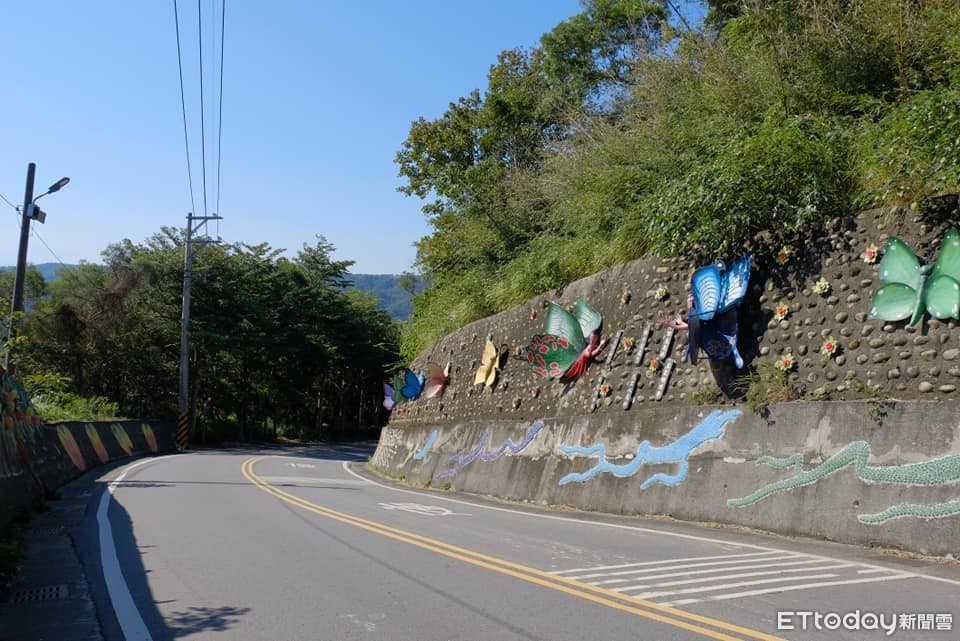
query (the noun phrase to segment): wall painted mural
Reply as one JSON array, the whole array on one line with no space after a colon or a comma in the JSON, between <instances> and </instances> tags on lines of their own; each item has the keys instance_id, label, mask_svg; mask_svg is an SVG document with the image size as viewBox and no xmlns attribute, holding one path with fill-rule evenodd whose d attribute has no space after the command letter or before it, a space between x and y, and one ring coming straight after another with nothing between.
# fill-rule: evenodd
<instances>
[{"instance_id":1,"label":"wall painted mural","mask_svg":"<svg viewBox=\"0 0 960 641\"><path fill-rule=\"evenodd\" d=\"M124 427L117 423L112 423L110 427L113 434L117 442L125 454L128 456L132 455L133 451L133 444L129 436L125 430Z\"/></svg>"},{"instance_id":2,"label":"wall painted mural","mask_svg":"<svg viewBox=\"0 0 960 641\"><path fill-rule=\"evenodd\" d=\"M508 451L513 454L523 451L537 436L544 426L543 421L537 420L527 431L519 444L508 438L496 449L492 452L486 452L491 431L485 430L476 444L468 453L464 448L443 462L444 466L454 465L449 469L442 470L436 474L436 478L440 479L454 476L464 467L478 458L486 462L494 461Z\"/></svg>"},{"instance_id":3,"label":"wall painted mural","mask_svg":"<svg viewBox=\"0 0 960 641\"><path fill-rule=\"evenodd\" d=\"M104 445L97 430L94 425L89 423L85 425L85 430L93 448L101 463L106 463L110 459L109 454Z\"/></svg>"},{"instance_id":4,"label":"wall painted mural","mask_svg":"<svg viewBox=\"0 0 960 641\"><path fill-rule=\"evenodd\" d=\"M158 445L156 437L153 430L150 425L145 423L141 425L141 429L150 451L154 453L158 452Z\"/></svg>"},{"instance_id":5,"label":"wall painted mural","mask_svg":"<svg viewBox=\"0 0 960 641\"><path fill-rule=\"evenodd\" d=\"M433 429L426 442L421 449L413 454L413 460L423 460L429 452L436 440L439 434L439 430Z\"/></svg>"},{"instance_id":6,"label":"wall painted mural","mask_svg":"<svg viewBox=\"0 0 960 641\"><path fill-rule=\"evenodd\" d=\"M740 410L721 411L716 409L698 425L671 443L661 447L653 447L647 439L639 445L635 458L626 464L615 464L608 461L605 454L605 447L601 442L589 447L560 445L559 449L568 455L580 455L598 459L597 465L584 472L567 474L559 480L561 485L573 482L586 482L601 473L608 473L621 478L632 476L644 465L673 463L679 465L676 474L657 473L651 476L640 485L642 490L655 483L673 487L685 480L688 470L688 458L695 449L707 441L722 438L726 424L735 420L743 414Z\"/></svg>"},{"instance_id":7,"label":"wall painted mural","mask_svg":"<svg viewBox=\"0 0 960 641\"><path fill-rule=\"evenodd\" d=\"M85 471L87 467L86 462L72 433L64 424L57 427L57 434L60 442L71 461L78 471Z\"/></svg>"},{"instance_id":8,"label":"wall painted mural","mask_svg":"<svg viewBox=\"0 0 960 641\"><path fill-rule=\"evenodd\" d=\"M782 469L793 469L794 475L789 478L763 486L748 496L728 500L728 504L734 507L747 507L778 493L816 483L852 464L860 480L864 482L919 486L940 486L960 482L960 455L954 455L911 464L884 466L870 465L871 448L866 441L854 441L822 463L808 470L803 470L803 458L800 453L785 458L759 457L757 464ZM896 518L910 517L929 518L942 518L960 513L960 499L934 504L898 504L878 513L857 515L858 521L867 524L880 524Z\"/></svg>"}]
</instances>

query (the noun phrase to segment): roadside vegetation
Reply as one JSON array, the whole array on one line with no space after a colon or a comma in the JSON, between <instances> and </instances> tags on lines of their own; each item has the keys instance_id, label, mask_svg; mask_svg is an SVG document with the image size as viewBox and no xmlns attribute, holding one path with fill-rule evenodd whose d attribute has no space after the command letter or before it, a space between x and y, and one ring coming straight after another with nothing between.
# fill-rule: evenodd
<instances>
[{"instance_id":1,"label":"roadside vegetation","mask_svg":"<svg viewBox=\"0 0 960 641\"><path fill-rule=\"evenodd\" d=\"M771 251L819 229L825 219L863 208L903 205L922 211L941 196L960 192L960 2L956 0L708 0L700 9L704 21L693 21L696 4L654 0L584 0L583 11L545 34L536 48L504 51L491 64L487 86L453 101L441 118L415 121L397 156L404 193L421 198L433 232L418 243L417 266L430 285L415 298L415 310L402 335L402 352L408 359L442 336L478 318L506 309L533 295L628 260L651 255L683 255L699 261L732 255L762 237L754 251Z\"/></svg>"},{"instance_id":2,"label":"roadside vegetation","mask_svg":"<svg viewBox=\"0 0 960 641\"><path fill-rule=\"evenodd\" d=\"M208 441L362 436L382 422L383 375L398 359L399 328L373 297L347 287L348 261L331 261L332 246L321 238L313 245L305 245L292 260L281 256L281 251L264 245L208 245L195 251L190 362L194 410ZM72 270L60 270L59 278L47 285L33 268L28 274L26 292L27 314L15 319L19 333L10 346L16 371L43 419L89 420L122 417L173 419L177 413L184 230L165 229L141 245L124 239L103 251L104 264L83 264ZM9 300L14 275L1 274L0 295Z\"/></svg>"}]
</instances>

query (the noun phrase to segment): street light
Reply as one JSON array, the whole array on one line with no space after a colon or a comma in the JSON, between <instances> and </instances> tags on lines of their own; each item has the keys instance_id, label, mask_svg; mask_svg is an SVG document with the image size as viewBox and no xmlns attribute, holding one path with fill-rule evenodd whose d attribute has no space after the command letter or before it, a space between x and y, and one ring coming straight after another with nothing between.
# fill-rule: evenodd
<instances>
[{"instance_id":1,"label":"street light","mask_svg":"<svg viewBox=\"0 0 960 641\"><path fill-rule=\"evenodd\" d=\"M45 213L36 206L36 201L47 195L58 191L69 183L70 179L65 176L50 186L46 192L34 198L33 194L36 165L31 161L28 165L20 234L18 257L8 330L8 335L5 367L8 373L11 373L9 344L13 331L13 318L15 313L23 310L23 300L26 263L30 226L30 220L35 219L42 224L45 220Z\"/></svg>"}]
</instances>

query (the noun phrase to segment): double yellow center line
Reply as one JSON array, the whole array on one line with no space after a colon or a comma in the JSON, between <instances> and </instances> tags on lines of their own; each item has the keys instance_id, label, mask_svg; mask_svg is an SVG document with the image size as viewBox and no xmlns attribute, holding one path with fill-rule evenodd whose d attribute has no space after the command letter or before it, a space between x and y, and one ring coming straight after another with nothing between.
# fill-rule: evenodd
<instances>
[{"instance_id":1,"label":"double yellow center line","mask_svg":"<svg viewBox=\"0 0 960 641\"><path fill-rule=\"evenodd\" d=\"M725 641L742 641L747 638L762 641L784 641L782 638L740 626L629 596L618 592L480 553L377 522L330 509L291 494L269 484L254 472L255 463L270 457L257 457L245 461L241 467L244 477L263 491L295 507L402 542L480 567L625 612L697 633L710 638Z\"/></svg>"}]
</instances>

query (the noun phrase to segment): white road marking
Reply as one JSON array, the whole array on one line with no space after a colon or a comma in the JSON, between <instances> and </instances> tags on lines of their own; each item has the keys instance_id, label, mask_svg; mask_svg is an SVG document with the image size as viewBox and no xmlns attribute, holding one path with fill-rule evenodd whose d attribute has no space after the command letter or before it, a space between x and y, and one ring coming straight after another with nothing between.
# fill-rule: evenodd
<instances>
[{"instance_id":1,"label":"white road marking","mask_svg":"<svg viewBox=\"0 0 960 641\"><path fill-rule=\"evenodd\" d=\"M705 542L713 544L765 551L775 553L794 554L790 551L756 544L731 542L727 540L642 527L584 519L578 519L541 514L477 503L435 495L434 493L417 491L389 486L366 478L351 470L348 461L344 461L341 465L346 472L370 485L396 492L412 494L420 496L429 496L433 499L446 501L481 509L503 512L535 518L626 530L643 535L648 534ZM861 566L879 571L896 572L906 578L917 578L960 586L960 580L908 572L868 563L856 562ZM807 557L819 559L823 561L841 563L848 560L828 556L803 553Z\"/></svg>"},{"instance_id":2,"label":"white road marking","mask_svg":"<svg viewBox=\"0 0 960 641\"><path fill-rule=\"evenodd\" d=\"M879 577L864 579L848 580L783 586L776 588L763 589L737 593L718 595L711 597L712 600L722 600L789 591L844 585L848 585L893 580L920 578L926 578L921 575L916 576L912 576L906 573L898 573L891 576Z\"/></svg>"},{"instance_id":3,"label":"white road marking","mask_svg":"<svg viewBox=\"0 0 960 641\"><path fill-rule=\"evenodd\" d=\"M580 580L592 578L619 576L634 576L651 572L670 571L679 569L698 568L710 566L735 565L743 561L735 560L733 561L717 561L702 563L683 564L674 566L645 568L637 570L628 570L616 572L577 575L569 577ZM741 569L751 569L755 568L818 562L809 560L792 563L780 563L785 560L802 558L796 555L777 555L769 554L764 557L754 557L750 562L759 562L778 561L774 563L768 563L764 565L744 565ZM731 568L724 567L719 569L706 570L699 572L681 572L655 576L677 576L700 573L727 571Z\"/></svg>"},{"instance_id":4,"label":"white road marking","mask_svg":"<svg viewBox=\"0 0 960 641\"><path fill-rule=\"evenodd\" d=\"M312 464L300 463L291 462L288 464L292 467L297 468L305 468L312 469L316 467L316 466Z\"/></svg>"},{"instance_id":5,"label":"white road marking","mask_svg":"<svg viewBox=\"0 0 960 641\"><path fill-rule=\"evenodd\" d=\"M736 571L748 569L777 568L782 568L787 566L808 565L824 562L819 559L804 559L806 560L785 563L781 562L751 565L731 568L729 567L689 571L655 575L634 577L640 580L648 581L666 578L681 577L697 575L716 574L731 571Z\"/></svg>"},{"instance_id":6,"label":"white road marking","mask_svg":"<svg viewBox=\"0 0 960 641\"><path fill-rule=\"evenodd\" d=\"M764 555L770 554L766 552L755 552L751 553L728 555L720 555L672 559L644 562L629 563L614 565L579 568L558 571L554 574L562 575L588 571L592 572L604 570L610 570L636 567L678 563L681 562L706 560L739 558Z\"/></svg>"},{"instance_id":7,"label":"white road marking","mask_svg":"<svg viewBox=\"0 0 960 641\"><path fill-rule=\"evenodd\" d=\"M753 581L746 581L740 582L719 584L708 586L702 586L671 591L662 591L646 592L630 595L640 599L650 599L663 596L681 595L720 590L731 588L743 587L766 584L779 583L796 579L813 579L834 578L838 575L827 573L823 574L808 575L799 577L783 577ZM615 590L621 592L626 592L629 588L619 588ZM787 585L787 590L791 587Z\"/></svg>"},{"instance_id":8,"label":"white road marking","mask_svg":"<svg viewBox=\"0 0 960 641\"><path fill-rule=\"evenodd\" d=\"M386 510L400 510L427 516L449 516L453 515L460 516L470 516L469 514L452 512L454 511L438 506L432 506L414 503L379 503L380 507Z\"/></svg>"},{"instance_id":9,"label":"white road marking","mask_svg":"<svg viewBox=\"0 0 960 641\"><path fill-rule=\"evenodd\" d=\"M784 570L772 570L757 572L751 572L709 577L705 577L658 583L652 586L658 588L709 582L715 581L719 578L724 580L762 576L780 575L784 574L802 572L813 572L840 569L854 564L841 564L816 567L791 568ZM796 577L786 577L789 578L798 578Z\"/></svg>"},{"instance_id":10,"label":"white road marking","mask_svg":"<svg viewBox=\"0 0 960 641\"><path fill-rule=\"evenodd\" d=\"M123 575L117 555L116 548L108 515L109 504L115 488L120 484L128 473L135 468L158 459L150 458L129 465L109 484L101 496L97 512L98 529L101 565L109 597L124 637L125 641L153 641L151 636L134 601Z\"/></svg>"},{"instance_id":11,"label":"white road marking","mask_svg":"<svg viewBox=\"0 0 960 641\"><path fill-rule=\"evenodd\" d=\"M753 576L768 576L776 574L788 574L792 572L819 572L823 570L835 570L853 565L852 563L842 563L838 565L826 565L814 568L809 567L799 568L791 568L788 570L769 570L762 572L742 572L739 574L725 574L722 576L713 576L701 577L697 579L686 579L682 581L667 581L663 583L655 583L648 585L643 585L631 586L623 588L614 588L614 590L621 591L629 590L633 588L665 588L672 587L676 585L689 585L695 583L705 583L719 579L743 579ZM788 579L798 577L785 577Z\"/></svg>"}]
</instances>

